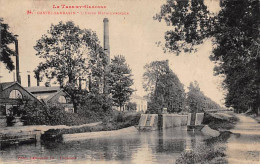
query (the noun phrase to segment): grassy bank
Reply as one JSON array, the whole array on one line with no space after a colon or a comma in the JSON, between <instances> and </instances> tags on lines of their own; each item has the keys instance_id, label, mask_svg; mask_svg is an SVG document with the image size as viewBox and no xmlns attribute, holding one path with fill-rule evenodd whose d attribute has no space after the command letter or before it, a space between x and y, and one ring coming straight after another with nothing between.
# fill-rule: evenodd
<instances>
[{"instance_id":1,"label":"grassy bank","mask_svg":"<svg viewBox=\"0 0 260 167\"><path fill-rule=\"evenodd\" d=\"M183 152L180 157L176 160L176 163L181 164L222 164L227 163L225 152L226 147L226 143L229 138L231 134L228 130L232 129L235 125L237 120L238 120L235 116L231 116L225 117L227 116L223 115L208 114L206 112L203 123L208 124L210 128L220 131L220 135L216 137L214 137L204 140L204 143L197 147L193 150L188 152Z\"/></svg>"},{"instance_id":2,"label":"grassy bank","mask_svg":"<svg viewBox=\"0 0 260 167\"><path fill-rule=\"evenodd\" d=\"M62 141L62 135L65 134L70 134L79 133L90 132L105 131L116 130L132 126L136 125L140 122L139 121L141 114L137 113L121 113L115 112L109 116L105 119L103 120L102 124L101 124L94 126L83 126L78 128L62 129L51 129L45 132L41 137L42 140L45 141Z\"/></svg>"}]
</instances>

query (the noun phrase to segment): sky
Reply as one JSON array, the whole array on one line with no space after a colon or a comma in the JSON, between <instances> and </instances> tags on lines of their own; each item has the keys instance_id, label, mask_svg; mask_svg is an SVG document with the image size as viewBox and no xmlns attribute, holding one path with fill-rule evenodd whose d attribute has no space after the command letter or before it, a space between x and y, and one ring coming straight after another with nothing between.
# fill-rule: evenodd
<instances>
[{"instance_id":1,"label":"sky","mask_svg":"<svg viewBox=\"0 0 260 167\"><path fill-rule=\"evenodd\" d=\"M33 48L36 44L36 42L50 28L51 24L58 24L59 21L72 21L81 28L91 29L96 32L101 43L103 46L103 18L109 18L110 54L112 59L116 55L124 55L128 64L132 70L134 82L134 87L137 94L142 96L146 94L142 86L142 76L144 72L144 65L153 61L160 60L164 60L168 59L170 67L184 85L186 92L190 82L197 80L203 93L213 100L222 105L224 101L223 91L220 88L222 78L213 75L214 63L208 59L212 51L211 39L205 41L202 45L198 46L198 51L195 53L183 53L178 56L172 53L164 53L161 47L157 47L156 42L160 41L164 42L164 34L168 28L164 21L160 22L153 20L153 16L160 11L160 6L165 3L165 0L22 0L0 0L0 15L4 20L5 23L9 24L11 32L18 35L19 45L20 66L22 85L27 87L27 76L30 71L32 86L36 86L36 80L33 76L33 71L42 60L36 56L36 52ZM35 12L44 11L63 11L96 12L100 11L117 12L128 12L128 15L88 15L84 14L68 15L47 15L27 14L27 9ZM97 5L106 6L106 9L54 9L53 6L62 5ZM9 73L1 63L0 70L1 82L8 82L13 81L13 72ZM215 12L219 11L218 0L208 0L206 1L211 11ZM15 46L9 45L13 48Z\"/></svg>"}]
</instances>

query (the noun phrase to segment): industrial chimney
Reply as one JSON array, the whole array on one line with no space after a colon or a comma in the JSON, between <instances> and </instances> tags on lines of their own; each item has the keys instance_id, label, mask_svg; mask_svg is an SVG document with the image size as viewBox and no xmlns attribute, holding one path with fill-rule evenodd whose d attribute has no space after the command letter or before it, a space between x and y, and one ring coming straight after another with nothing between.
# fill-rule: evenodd
<instances>
[{"instance_id":1,"label":"industrial chimney","mask_svg":"<svg viewBox=\"0 0 260 167\"><path fill-rule=\"evenodd\" d=\"M2 33L2 29L1 22L0 23L0 56L2 56L2 35L1 37Z\"/></svg>"},{"instance_id":2,"label":"industrial chimney","mask_svg":"<svg viewBox=\"0 0 260 167\"><path fill-rule=\"evenodd\" d=\"M16 59L16 74L17 82L21 84L21 81L19 67L19 58L18 43L18 38L17 40L18 35L15 35L15 45Z\"/></svg>"},{"instance_id":3,"label":"industrial chimney","mask_svg":"<svg viewBox=\"0 0 260 167\"><path fill-rule=\"evenodd\" d=\"M108 60L107 61L109 65L110 63L110 53L109 38L109 22L108 18L104 18L103 20L104 26L104 50ZM108 93L107 83L106 78L106 74L110 73L108 72L110 71L108 66L106 66L105 69L105 75L103 77L103 93L106 94Z\"/></svg>"},{"instance_id":4,"label":"industrial chimney","mask_svg":"<svg viewBox=\"0 0 260 167\"><path fill-rule=\"evenodd\" d=\"M30 75L29 73L28 75L28 87L30 87L31 86Z\"/></svg>"},{"instance_id":5,"label":"industrial chimney","mask_svg":"<svg viewBox=\"0 0 260 167\"><path fill-rule=\"evenodd\" d=\"M109 38L109 22L108 18L104 18L103 20L104 26L104 50L108 57L108 64L110 64L110 53Z\"/></svg>"}]
</instances>

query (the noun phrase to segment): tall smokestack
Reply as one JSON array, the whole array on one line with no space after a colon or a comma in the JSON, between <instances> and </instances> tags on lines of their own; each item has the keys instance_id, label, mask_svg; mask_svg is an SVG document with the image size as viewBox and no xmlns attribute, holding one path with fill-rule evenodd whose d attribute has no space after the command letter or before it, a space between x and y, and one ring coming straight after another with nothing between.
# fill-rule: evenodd
<instances>
[{"instance_id":1,"label":"tall smokestack","mask_svg":"<svg viewBox=\"0 0 260 167\"><path fill-rule=\"evenodd\" d=\"M1 34L2 36L2 31L1 20L0 22L0 56L2 56L2 37Z\"/></svg>"},{"instance_id":2,"label":"tall smokestack","mask_svg":"<svg viewBox=\"0 0 260 167\"><path fill-rule=\"evenodd\" d=\"M28 87L30 87L31 86L30 75L29 73L28 75Z\"/></svg>"},{"instance_id":3,"label":"tall smokestack","mask_svg":"<svg viewBox=\"0 0 260 167\"><path fill-rule=\"evenodd\" d=\"M104 26L104 50L108 57L108 65L110 62L110 53L109 38L109 22L108 18L104 18L103 20Z\"/></svg>"},{"instance_id":4,"label":"tall smokestack","mask_svg":"<svg viewBox=\"0 0 260 167\"><path fill-rule=\"evenodd\" d=\"M16 59L16 74L17 82L21 84L21 80L20 76L19 72L20 74L19 67L19 57L18 42L18 38L17 40L18 35L15 35L16 39L15 37L15 45Z\"/></svg>"}]
</instances>

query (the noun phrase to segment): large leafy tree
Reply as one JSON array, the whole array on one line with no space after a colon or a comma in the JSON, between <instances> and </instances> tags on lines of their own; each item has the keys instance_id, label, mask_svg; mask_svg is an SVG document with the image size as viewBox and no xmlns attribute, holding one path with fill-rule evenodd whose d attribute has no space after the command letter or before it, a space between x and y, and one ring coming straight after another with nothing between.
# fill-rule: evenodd
<instances>
[{"instance_id":1,"label":"large leafy tree","mask_svg":"<svg viewBox=\"0 0 260 167\"><path fill-rule=\"evenodd\" d=\"M98 76L102 76L103 68L106 62L105 55L98 39L96 33L91 30L87 29L81 29L72 22L70 21L65 23L61 22L56 25L51 25L50 29L47 34L44 34L37 42L35 47L34 47L37 52L37 56L43 59L44 61L40 63L35 72L38 76L41 73L50 80L56 78L61 84L66 81L71 84L76 83L79 77L87 75L91 73Z\"/></svg>"},{"instance_id":2,"label":"large leafy tree","mask_svg":"<svg viewBox=\"0 0 260 167\"><path fill-rule=\"evenodd\" d=\"M0 18L0 38L1 36L0 41L0 60L4 65L5 63L5 67L10 71L14 70L14 64L11 58L11 56L15 56L15 51L9 47L9 44L11 44L15 42L15 38L14 34L12 34L9 30L9 25L5 23L4 23L2 18Z\"/></svg>"},{"instance_id":3,"label":"large leafy tree","mask_svg":"<svg viewBox=\"0 0 260 167\"><path fill-rule=\"evenodd\" d=\"M161 11L153 18L160 21L163 20L173 28L165 33L165 41L164 49L167 51L174 52L178 55L181 51L188 52L196 51L196 45L203 43L205 39L211 38L214 44L212 54L209 58L216 63L215 71L215 75L220 75L224 77L223 87L227 90L226 105L232 107L237 111L245 111L248 106L251 106L256 111L259 107L260 88L258 83L260 82L259 63L260 59L259 52L259 0L242 0L237 1L221 0L220 2L221 10L215 15L208 10L203 0L177 0L173 1L169 0L163 6L162 4Z\"/></svg>"},{"instance_id":4,"label":"large leafy tree","mask_svg":"<svg viewBox=\"0 0 260 167\"><path fill-rule=\"evenodd\" d=\"M150 102L148 106L148 111L151 113L158 113L163 107L167 108L168 112L172 113L173 112L178 112L182 111L184 107L185 97L185 92L183 86L183 85L179 80L176 74L174 74L172 70L169 67L167 59L166 61L156 61L152 62L149 64L145 65L145 72L143 75L144 82L143 83L144 88L148 91L150 99Z\"/></svg>"},{"instance_id":5,"label":"large leafy tree","mask_svg":"<svg viewBox=\"0 0 260 167\"><path fill-rule=\"evenodd\" d=\"M109 93L111 93L114 104L120 107L120 112L122 109L122 107L129 99L134 90L130 87L133 85L133 79L130 77L132 77L131 70L127 64L126 63L125 57L121 55L117 56L115 56L114 59L111 60L111 65L110 63L109 68L110 72L107 75L107 79L108 89Z\"/></svg>"},{"instance_id":6,"label":"large leafy tree","mask_svg":"<svg viewBox=\"0 0 260 167\"><path fill-rule=\"evenodd\" d=\"M49 80L56 79L68 92L72 98L75 110L76 110L76 106L79 101L78 92L83 92L78 90L79 88L78 83L79 77L84 77L91 76L92 78L91 82L98 87L97 83L100 83L101 78L104 72L104 68L107 63L107 59L101 46L96 33L89 29L81 29L72 22L69 21L65 23L60 22L56 25L51 25L50 30L39 39L34 47L37 52L37 56L44 60L38 65L38 66L35 70L36 77L41 79L45 76Z\"/></svg>"}]
</instances>

